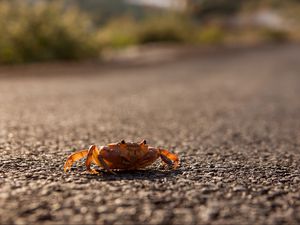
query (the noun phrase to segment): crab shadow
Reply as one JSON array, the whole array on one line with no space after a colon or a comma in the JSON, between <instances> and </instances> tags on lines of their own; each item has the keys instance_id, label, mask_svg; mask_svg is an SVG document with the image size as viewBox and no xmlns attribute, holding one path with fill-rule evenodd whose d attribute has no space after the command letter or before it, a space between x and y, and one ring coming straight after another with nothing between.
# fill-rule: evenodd
<instances>
[{"instance_id":1,"label":"crab shadow","mask_svg":"<svg viewBox=\"0 0 300 225\"><path fill-rule=\"evenodd\" d=\"M148 169L146 170L134 170L130 171L126 170L116 171L115 170L116 174L112 174L108 172L106 172L102 170L96 170L100 173L97 175L96 173L95 175L91 174L86 174L86 177L90 179L94 179L108 181L132 180L156 180L166 178L176 177L178 175L182 173L182 171L180 170L164 170L152 169Z\"/></svg>"}]
</instances>

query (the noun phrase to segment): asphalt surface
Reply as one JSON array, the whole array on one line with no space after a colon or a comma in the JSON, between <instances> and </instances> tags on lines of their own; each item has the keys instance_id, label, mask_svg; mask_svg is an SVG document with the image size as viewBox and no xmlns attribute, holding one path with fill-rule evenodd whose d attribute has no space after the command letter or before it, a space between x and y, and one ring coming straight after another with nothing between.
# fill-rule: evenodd
<instances>
[{"instance_id":1,"label":"asphalt surface","mask_svg":"<svg viewBox=\"0 0 300 225\"><path fill-rule=\"evenodd\" d=\"M102 67L96 64L71 65L23 66L0 68L0 224L217 224L300 224L300 46L293 45L258 47L254 49L216 51L210 54L195 54L181 57L169 62L135 66ZM162 167L159 161L145 170L132 172L121 171L115 176L102 171L100 176L85 174L83 160L74 166L69 174L63 173L63 164L70 153L93 144L103 145L123 139L133 141L147 140L150 145L164 147L178 154L182 163L178 170L170 171Z\"/></svg>"}]
</instances>

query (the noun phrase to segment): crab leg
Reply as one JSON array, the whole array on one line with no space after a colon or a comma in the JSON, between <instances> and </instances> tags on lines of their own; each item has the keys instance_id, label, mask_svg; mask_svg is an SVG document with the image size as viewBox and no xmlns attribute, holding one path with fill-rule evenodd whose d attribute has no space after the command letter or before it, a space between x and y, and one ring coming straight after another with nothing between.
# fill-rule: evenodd
<instances>
[{"instance_id":1,"label":"crab leg","mask_svg":"<svg viewBox=\"0 0 300 225\"><path fill-rule=\"evenodd\" d=\"M177 168L179 163L179 159L178 159L177 155L174 154L169 152L168 150L163 149L159 149L160 156L163 162L164 162L168 165L173 167L173 169L176 169Z\"/></svg>"},{"instance_id":2,"label":"crab leg","mask_svg":"<svg viewBox=\"0 0 300 225\"><path fill-rule=\"evenodd\" d=\"M101 166L101 165L98 159L97 158L99 154L99 151L96 145L91 145L89 148L87 156L85 163L88 173L89 172L93 174L96 174L99 173L95 170L90 168L92 162L94 162L96 165Z\"/></svg>"},{"instance_id":3,"label":"crab leg","mask_svg":"<svg viewBox=\"0 0 300 225\"><path fill-rule=\"evenodd\" d=\"M66 161L64 165L64 171L66 172L70 169L74 162L75 162L86 156L88 154L88 150L86 149L84 150L82 150L74 153L69 156Z\"/></svg>"},{"instance_id":4,"label":"crab leg","mask_svg":"<svg viewBox=\"0 0 300 225\"><path fill-rule=\"evenodd\" d=\"M96 145L91 145L88 151L86 162L86 166L88 171L93 174L97 174L99 173L95 170L90 168L92 162L94 162L97 166L102 167L108 171L109 172L115 174L113 171L111 171L109 167L105 162L100 154L100 152L97 147Z\"/></svg>"},{"instance_id":5,"label":"crab leg","mask_svg":"<svg viewBox=\"0 0 300 225\"><path fill-rule=\"evenodd\" d=\"M104 160L100 154L99 156L99 160L101 163L101 164L104 168L105 169L109 172L115 175L117 174L111 170Z\"/></svg>"}]
</instances>

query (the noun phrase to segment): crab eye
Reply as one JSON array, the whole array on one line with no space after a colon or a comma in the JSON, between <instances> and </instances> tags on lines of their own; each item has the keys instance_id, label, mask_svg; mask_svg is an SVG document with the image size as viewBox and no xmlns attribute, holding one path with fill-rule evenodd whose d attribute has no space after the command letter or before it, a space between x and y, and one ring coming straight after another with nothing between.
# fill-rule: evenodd
<instances>
[{"instance_id":1,"label":"crab eye","mask_svg":"<svg viewBox=\"0 0 300 225\"><path fill-rule=\"evenodd\" d=\"M122 139L121 144L125 144L126 143L124 139L123 141Z\"/></svg>"},{"instance_id":2,"label":"crab eye","mask_svg":"<svg viewBox=\"0 0 300 225\"><path fill-rule=\"evenodd\" d=\"M143 140L142 144L143 142L143 144L147 144L146 140Z\"/></svg>"}]
</instances>

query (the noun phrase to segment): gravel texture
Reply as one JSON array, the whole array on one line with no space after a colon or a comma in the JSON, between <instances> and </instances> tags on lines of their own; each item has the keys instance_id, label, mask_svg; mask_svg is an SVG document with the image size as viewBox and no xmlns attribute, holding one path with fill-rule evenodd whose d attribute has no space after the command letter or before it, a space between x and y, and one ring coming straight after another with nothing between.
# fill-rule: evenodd
<instances>
[{"instance_id":1,"label":"gravel texture","mask_svg":"<svg viewBox=\"0 0 300 225\"><path fill-rule=\"evenodd\" d=\"M23 66L0 69L0 224L202 224L300 224L300 45L283 45L251 49L218 51L205 55L201 53L185 56L169 62L146 65L104 68L97 64L69 65ZM150 145L164 147L180 155L181 165L178 170L170 171L162 168L159 161L145 170L130 172L124 171L114 175L103 172L100 176L86 174L83 161L77 163L69 174L63 173L63 164L68 154L93 144L103 145L122 139L133 141L147 140Z\"/></svg>"}]
</instances>

